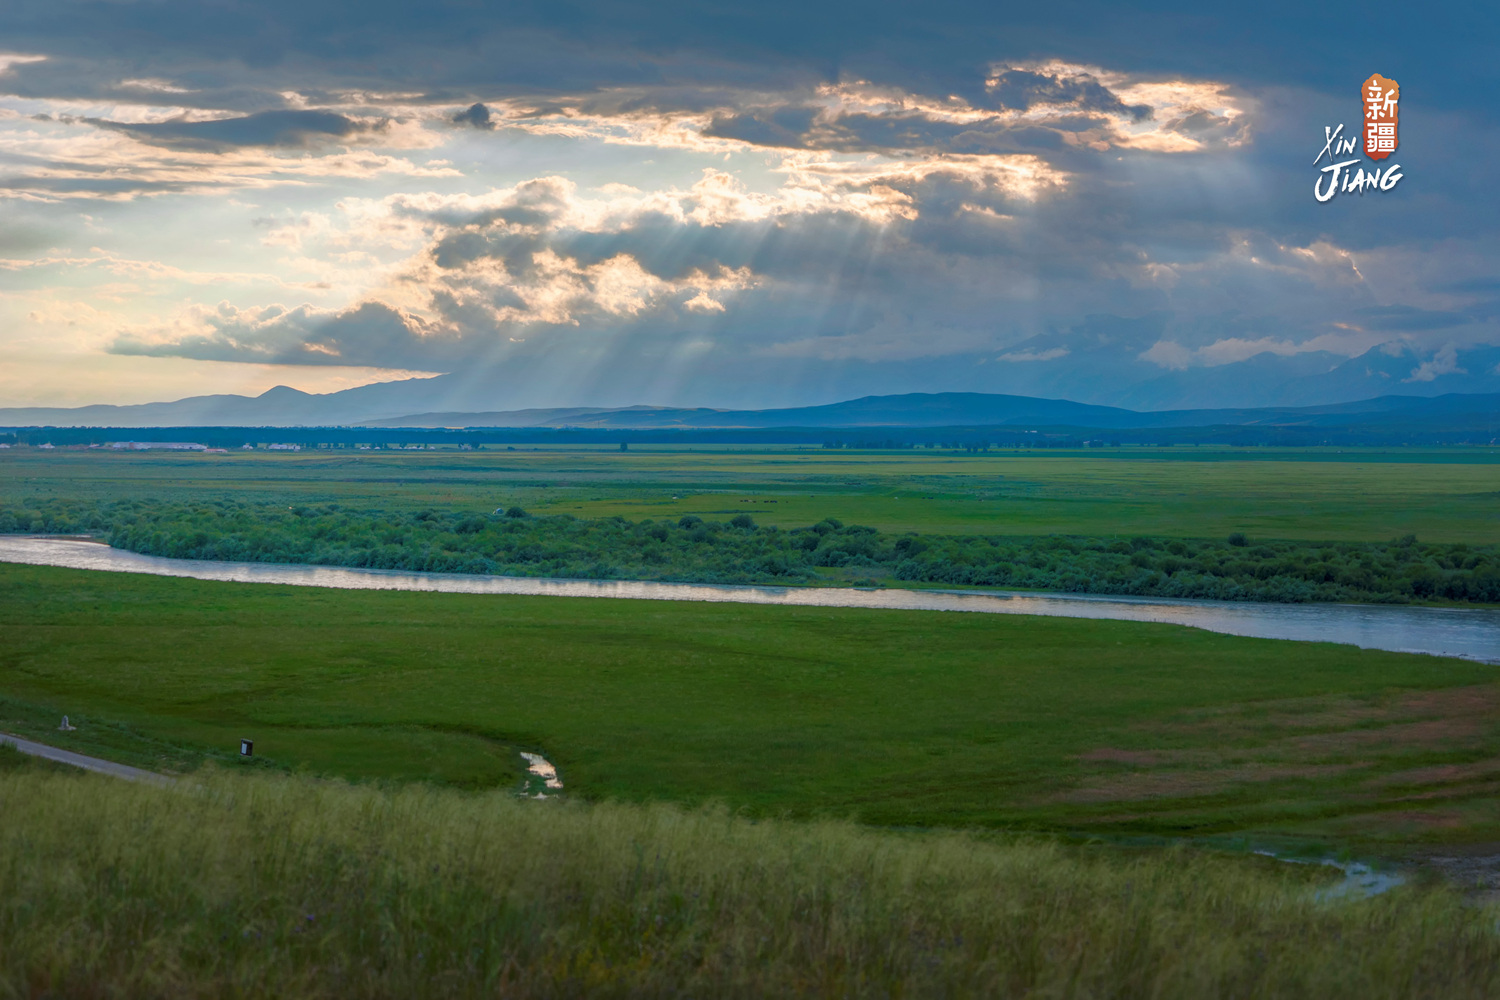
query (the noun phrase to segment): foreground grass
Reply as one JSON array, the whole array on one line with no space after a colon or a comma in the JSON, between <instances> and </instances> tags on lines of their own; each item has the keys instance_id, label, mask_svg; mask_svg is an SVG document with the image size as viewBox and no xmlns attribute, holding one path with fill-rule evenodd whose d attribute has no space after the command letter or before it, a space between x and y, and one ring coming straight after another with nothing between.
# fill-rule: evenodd
<instances>
[{"instance_id":1,"label":"foreground grass","mask_svg":"<svg viewBox=\"0 0 1500 1000\"><path fill-rule=\"evenodd\" d=\"M569 794L592 799L722 801L761 815L835 816L888 825L996 827L1175 836L1270 832L1340 841L1500 841L1500 670L1485 664L1332 645L1249 639L1149 623L953 613L326 590L0 565L0 729L149 766L183 771L252 737L265 765L359 779L418 780L470 788L513 788L520 782L518 750L542 752L559 768ZM55 730L63 713L79 727L70 734Z\"/></svg>"},{"instance_id":2,"label":"foreground grass","mask_svg":"<svg viewBox=\"0 0 1500 1000\"><path fill-rule=\"evenodd\" d=\"M1035 842L993 843L958 834L900 835L835 823L750 822L719 809L519 801L502 793L466 794L413 785L392 791L299 779L210 775L165 791L102 778L4 766L0 763L0 996L443 997L685 996L1318 997L1487 997L1500 992L1500 944L1493 914L1438 888L1406 888L1369 900L1318 898L1328 871L1182 850L1127 852Z\"/></svg>"}]
</instances>

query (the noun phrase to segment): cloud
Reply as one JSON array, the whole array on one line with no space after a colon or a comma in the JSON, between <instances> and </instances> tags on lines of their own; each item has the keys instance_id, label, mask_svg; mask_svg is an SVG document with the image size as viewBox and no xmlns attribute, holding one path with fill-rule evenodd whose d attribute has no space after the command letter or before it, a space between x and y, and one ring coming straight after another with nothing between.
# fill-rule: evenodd
<instances>
[{"instance_id":1,"label":"cloud","mask_svg":"<svg viewBox=\"0 0 1500 1000\"><path fill-rule=\"evenodd\" d=\"M1454 374L1467 374L1466 370L1458 365L1456 346L1450 344L1443 347L1430 359L1421 363L1403 382L1430 382L1443 375Z\"/></svg>"},{"instance_id":2,"label":"cloud","mask_svg":"<svg viewBox=\"0 0 1500 1000\"><path fill-rule=\"evenodd\" d=\"M1208 77L1302 87L1364 77L1370 64L1420 66L1431 107L1487 108L1467 84L1488 65L1481 55L1482 15L1470 5L1431 4L1423 23L1393 35L1376 19L1351 20L1334 10L1228 10L1212 20L1185 15L1182 4L1113 5L1100 2L1062 7L998 8L959 0L913 5L839 5L771 0L740 11L670 0L653 4L595 2L509 7L502 17L485 5L445 5L439 13L396 4L366 5L354 17L341 0L272 0L263 4L205 6L192 0L159 0L146 10L130 4L13 0L0 13L0 34L14 50L46 55L46 60L13 68L19 93L114 96L125 82L149 77L199 92L239 90L242 101L287 90L407 93L466 105L478 100L604 91L648 85L678 91L685 107L697 92L733 86L750 92L848 76L928 94L1022 106L1035 88L1018 78L1024 97L1012 98L1005 84L985 89L995 63L1021 73L1039 51L1076 65L1096 65L1123 58L1151 78ZM1059 96L1108 111L1107 100L1061 88Z\"/></svg>"},{"instance_id":3,"label":"cloud","mask_svg":"<svg viewBox=\"0 0 1500 1000\"><path fill-rule=\"evenodd\" d=\"M50 264L8 272L16 281L49 282L58 301L124 281L76 220L79 203L145 244L177 270L137 279L161 298L119 309L117 351L300 364L360 363L466 371L547 362L559 376L596 365L645 392L664 371L713 391L737 391L751 370L770 385L849 386L889 364L912 389L966 370L982 385L1161 385L1252 367L1325 368L1379 344L1394 345L1425 385L1464 359L1470 345L1500 341L1500 302L1485 281L1500 246L1491 229L1495 195L1474 165L1500 153L1491 108L1463 78L1486 66L1441 8L1397 39L1328 11L1233 13L1212 25L1165 8L873 5L857 11L776 0L743 9L667 3L425 10L377 3L355 17L327 0L208 5L176 0L140 4L14 0L0 8L0 32L20 57L0 56L0 193L47 245L6 251ZM1413 157L1406 181L1389 195L1314 204L1304 147L1355 104L1351 87L1375 63L1407 66L1423 98L1402 141ZM247 260L202 272L272 273L222 292L192 273L208 242ZM1311 40L1332 23L1349 43L1332 52ZM230 212L228 195L258 202Z\"/></svg>"},{"instance_id":4,"label":"cloud","mask_svg":"<svg viewBox=\"0 0 1500 1000\"><path fill-rule=\"evenodd\" d=\"M173 194L211 194L304 185L319 180L368 178L385 175L432 178L462 176L451 165L369 148L349 148L369 138L394 147L420 147L425 139L410 127L393 122L381 127L359 125L340 138L332 134L344 126L319 114L310 119L300 114L265 118L194 122L171 119L159 123L123 124L82 116L39 116L22 123L0 119L0 197L40 201L89 200L118 201ZM138 134L139 130L159 126L169 131ZM319 135L335 145L321 145ZM333 131L314 132L314 125Z\"/></svg>"},{"instance_id":5,"label":"cloud","mask_svg":"<svg viewBox=\"0 0 1500 1000\"><path fill-rule=\"evenodd\" d=\"M467 108L452 115L450 120L456 124L466 125L485 130L495 128L489 109L483 103L474 103Z\"/></svg>"},{"instance_id":6,"label":"cloud","mask_svg":"<svg viewBox=\"0 0 1500 1000\"><path fill-rule=\"evenodd\" d=\"M1194 352L1175 341L1163 339L1158 341L1139 355L1141 359L1171 370L1183 370L1190 367L1194 359Z\"/></svg>"},{"instance_id":7,"label":"cloud","mask_svg":"<svg viewBox=\"0 0 1500 1000\"><path fill-rule=\"evenodd\" d=\"M846 80L771 91L698 91L689 98L679 89L628 88L530 103L521 99L502 100L499 126L544 134L590 135L606 141L645 144L668 143L707 151L744 145L783 150L935 156L980 156L1025 153L1054 156L1128 148L1167 153L1199 152L1236 146L1247 140L1250 100L1220 82L1184 80L1147 82L1098 68L1054 62L1028 67L992 66L971 100L952 94L939 97L867 80Z\"/></svg>"},{"instance_id":8,"label":"cloud","mask_svg":"<svg viewBox=\"0 0 1500 1000\"><path fill-rule=\"evenodd\" d=\"M1357 330L1341 330L1298 341L1283 338L1263 337L1252 339L1241 337L1228 337L1191 349L1175 341L1166 339L1159 340L1139 355L1141 359L1171 370L1184 370L1191 367L1216 367L1238 363L1266 354L1289 357L1301 354L1324 353L1355 357L1382 343L1383 335ZM1400 344L1390 345L1399 351Z\"/></svg>"},{"instance_id":9,"label":"cloud","mask_svg":"<svg viewBox=\"0 0 1500 1000\"><path fill-rule=\"evenodd\" d=\"M215 307L190 309L176 321L173 329L139 330L119 334L108 348L114 354L297 365L401 367L372 359L440 359L447 344L442 331L430 327L420 318L378 301L365 302L344 310L323 310L309 305L239 308L224 300Z\"/></svg>"},{"instance_id":10,"label":"cloud","mask_svg":"<svg viewBox=\"0 0 1500 1000\"><path fill-rule=\"evenodd\" d=\"M1462 325L1470 320L1457 312L1429 310L1409 305L1368 306L1357 312L1361 325L1374 330L1409 332L1422 332L1446 329Z\"/></svg>"},{"instance_id":11,"label":"cloud","mask_svg":"<svg viewBox=\"0 0 1500 1000\"><path fill-rule=\"evenodd\" d=\"M997 360L1009 362L1043 362L1055 360L1068 356L1071 352L1069 348L1063 347L1056 347L1045 350L1037 351L1015 351L1000 355Z\"/></svg>"},{"instance_id":12,"label":"cloud","mask_svg":"<svg viewBox=\"0 0 1500 1000\"><path fill-rule=\"evenodd\" d=\"M338 214L303 212L270 229L266 242L308 253L310 240L322 245L410 247L410 257L389 267L337 323L333 314L286 308L275 316L201 317L177 330L121 338L115 349L187 356L450 369L593 343L634 344L643 355L694 338L701 352L837 363L971 356L1021 365L1086 368L1094 359L1112 358L1120 374L1136 363L1166 371L1222 367L1263 356L1354 355L1391 339L1387 325L1421 326L1414 313L1369 305L1368 289L1351 274L1350 254L1324 241L1301 249L1252 236L1205 233L1194 254L1161 261L1116 242L1111 253L1079 254L1079 239L1106 242L1087 205L1071 200L1073 179L1028 156L900 161L801 154L776 168L781 187L755 190L728 172L708 167L692 186L644 190L621 184L586 190L564 177L544 176L479 194L397 194L378 201L345 200ZM1277 288L1271 311L1249 313L1250 288ZM392 312L402 317L399 337L380 333ZM1123 321L1113 312L1125 301L1143 318ZM1282 315L1288 308L1305 314L1292 324ZM340 326L370 335L327 334ZM1092 311L1113 319L1079 322ZM1370 326L1337 320L1357 314Z\"/></svg>"},{"instance_id":13,"label":"cloud","mask_svg":"<svg viewBox=\"0 0 1500 1000\"><path fill-rule=\"evenodd\" d=\"M699 292L697 295L683 303L683 307L688 310L706 313L716 312L721 313L725 312L726 308L723 303L712 297L706 292Z\"/></svg>"},{"instance_id":14,"label":"cloud","mask_svg":"<svg viewBox=\"0 0 1500 1000\"><path fill-rule=\"evenodd\" d=\"M573 183L556 177L541 178L481 197L391 198L386 204L387 217L404 218L427 234L428 244L363 301L341 311L279 306L239 309L226 301L211 309L190 309L167 327L123 333L111 346L116 353L284 363L415 367L414 363L460 365L475 357L488 357L535 336L598 335L646 324L676 327L685 319L726 313L726 300L759 284L753 270L743 263L733 267L707 253L671 264L651 259L630 240L635 230L673 219L688 230L713 231L731 217L722 204L706 216L697 215L698 202L713 185L711 175L695 191L619 197L604 201L582 198ZM273 229L268 239L280 245L299 246L306 232L328 233L332 227L325 217L305 214L292 224ZM381 224L364 214L362 225Z\"/></svg>"},{"instance_id":15,"label":"cloud","mask_svg":"<svg viewBox=\"0 0 1500 1000\"><path fill-rule=\"evenodd\" d=\"M360 122L335 112L314 110L275 110L240 117L204 120L173 119L168 121L131 123L87 118L89 124L124 133L151 144L197 150L216 151L246 147L270 147L300 149L383 129L385 122Z\"/></svg>"}]
</instances>

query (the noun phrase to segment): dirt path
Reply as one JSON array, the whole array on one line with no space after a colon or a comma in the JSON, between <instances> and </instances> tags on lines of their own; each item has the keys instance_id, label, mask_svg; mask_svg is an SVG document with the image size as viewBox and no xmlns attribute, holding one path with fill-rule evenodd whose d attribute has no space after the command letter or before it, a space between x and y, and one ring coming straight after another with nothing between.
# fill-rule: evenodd
<instances>
[{"instance_id":1,"label":"dirt path","mask_svg":"<svg viewBox=\"0 0 1500 1000\"><path fill-rule=\"evenodd\" d=\"M5 734L0 734L0 744L8 744L23 753L128 780L141 781L162 785L170 785L174 780L161 774L85 755Z\"/></svg>"}]
</instances>

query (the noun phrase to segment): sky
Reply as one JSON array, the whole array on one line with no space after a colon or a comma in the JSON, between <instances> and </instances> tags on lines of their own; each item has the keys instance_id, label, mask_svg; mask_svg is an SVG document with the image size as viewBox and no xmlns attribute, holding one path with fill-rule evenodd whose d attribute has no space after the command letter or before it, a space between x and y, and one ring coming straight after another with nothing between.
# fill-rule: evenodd
<instances>
[{"instance_id":1,"label":"sky","mask_svg":"<svg viewBox=\"0 0 1500 1000\"><path fill-rule=\"evenodd\" d=\"M1497 192L1500 13L1479 3L1397 6L930 2L925 3L429 2L294 0L9 0L0 7L0 406L132 403L288 385L314 393L443 373L455 406L489 409L584 405L790 406L886 392L996 391L1146 407L1326 402L1391 392L1500 391L1500 196ZM1401 173L1396 185L1315 199L1327 128L1360 134L1360 84L1375 72L1401 84L1398 152L1360 167Z\"/></svg>"}]
</instances>

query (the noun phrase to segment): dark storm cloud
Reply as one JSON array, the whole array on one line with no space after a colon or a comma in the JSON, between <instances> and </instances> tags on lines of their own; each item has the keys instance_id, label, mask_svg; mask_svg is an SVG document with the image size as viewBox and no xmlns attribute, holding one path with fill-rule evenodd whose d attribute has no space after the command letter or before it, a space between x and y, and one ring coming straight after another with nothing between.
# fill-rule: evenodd
<instances>
[{"instance_id":1,"label":"dark storm cloud","mask_svg":"<svg viewBox=\"0 0 1500 1000\"><path fill-rule=\"evenodd\" d=\"M336 0L271 0L227 5L171 0L148 4L85 0L12 0L0 10L0 33L10 51L39 52L53 59L14 67L5 88L32 96L115 96L124 81L139 77L142 63L190 91L242 92L243 109L289 87L410 91L444 104L495 97L588 92L617 87L677 85L777 90L799 80L869 79L940 97L957 94L978 106L1024 107L1039 91L1021 70L987 90L984 81L990 63L1052 57L1149 73L1186 74L1248 85L1340 90L1378 66L1395 78L1420 67L1425 99L1494 119L1492 103L1472 82L1488 74L1489 54L1471 40L1485 37L1488 12L1480 5L1429 5L1419 22L1395 30L1380 16L1351 17L1335 6L1280 2L1217 9L1207 18L1201 4L1181 0L1145 6L1105 3L997 5L979 0L944 0L927 4L775 1L740 6L710 5L682 0L569 4L517 3L502 9L453 1L418 6L390 0L353 4ZM1110 97L1085 90L1053 95L1108 111Z\"/></svg>"},{"instance_id":2,"label":"dark storm cloud","mask_svg":"<svg viewBox=\"0 0 1500 1000\"><path fill-rule=\"evenodd\" d=\"M455 124L466 125L481 129L491 129L495 126L489 109L483 103L475 103L466 109L455 114L451 119Z\"/></svg>"},{"instance_id":3,"label":"dark storm cloud","mask_svg":"<svg viewBox=\"0 0 1500 1000\"><path fill-rule=\"evenodd\" d=\"M1039 104L1075 107L1082 111L1125 113L1138 120L1150 117L1150 107L1146 105L1126 105L1104 85L1092 77L1064 78L1057 75L1025 70L1010 70L997 75L993 82L986 82L985 98L977 102L981 106L1004 110L1025 111Z\"/></svg>"},{"instance_id":4,"label":"dark storm cloud","mask_svg":"<svg viewBox=\"0 0 1500 1000\"><path fill-rule=\"evenodd\" d=\"M736 113L716 116L704 130L704 135L771 147L852 152L902 152L976 154L1064 151L1062 133L1102 127L1102 119L1074 116L1042 126L995 120L977 122L936 120L924 114L883 114L849 113L814 121L806 109L792 107L761 112Z\"/></svg>"},{"instance_id":5,"label":"dark storm cloud","mask_svg":"<svg viewBox=\"0 0 1500 1000\"><path fill-rule=\"evenodd\" d=\"M104 129L123 132L148 143L170 147L214 151L245 147L303 148L376 130L380 127L358 122L335 112L312 110L276 110L241 117L202 121L177 120L149 123L132 123L95 119L83 119L88 123Z\"/></svg>"},{"instance_id":6,"label":"dark storm cloud","mask_svg":"<svg viewBox=\"0 0 1500 1000\"><path fill-rule=\"evenodd\" d=\"M1128 105L1091 75L1010 70L987 82L972 106L995 115L949 120L926 110L876 114L862 111L829 113L821 107L792 104L777 107L717 114L703 133L771 147L834 150L844 152L897 150L983 154L1060 149L1061 133L1084 131L1105 126L1111 115L1139 122L1152 117L1150 105ZM1173 125L1203 134L1224 120L1203 112L1200 119ZM1043 105L1049 112L1045 126L1004 113L1029 111Z\"/></svg>"},{"instance_id":7,"label":"dark storm cloud","mask_svg":"<svg viewBox=\"0 0 1500 1000\"><path fill-rule=\"evenodd\" d=\"M704 135L736 139L758 145L788 148L808 148L811 143L809 136L820 109L793 105L760 112L717 114L704 130Z\"/></svg>"},{"instance_id":8,"label":"dark storm cloud","mask_svg":"<svg viewBox=\"0 0 1500 1000\"><path fill-rule=\"evenodd\" d=\"M450 343L425 331L420 322L381 302L367 302L343 311L324 311L305 306L292 309L237 310L225 303L204 318L211 332L163 343L126 335L116 338L109 350L120 355L193 358L198 360L281 364L394 367L413 366L433 360L455 362L460 356L449 351Z\"/></svg>"}]
</instances>

